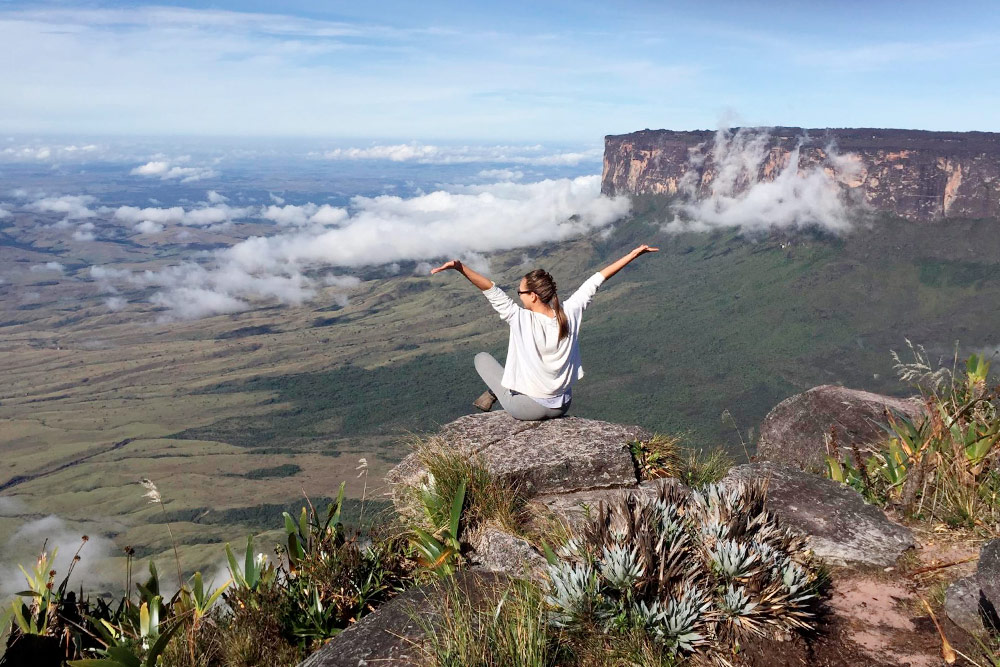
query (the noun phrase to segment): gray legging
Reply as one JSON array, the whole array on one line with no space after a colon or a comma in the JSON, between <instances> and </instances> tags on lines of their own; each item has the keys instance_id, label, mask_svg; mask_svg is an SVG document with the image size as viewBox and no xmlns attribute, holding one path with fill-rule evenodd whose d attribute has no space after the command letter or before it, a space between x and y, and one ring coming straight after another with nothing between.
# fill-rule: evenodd
<instances>
[{"instance_id":1,"label":"gray legging","mask_svg":"<svg viewBox=\"0 0 1000 667\"><path fill-rule=\"evenodd\" d=\"M561 408L550 408L543 406L527 395L512 392L501 385L504 369L490 353L482 352L475 355L475 368L488 387L496 396L505 411L516 419L526 421L537 421L565 416L570 404L566 404Z\"/></svg>"}]
</instances>

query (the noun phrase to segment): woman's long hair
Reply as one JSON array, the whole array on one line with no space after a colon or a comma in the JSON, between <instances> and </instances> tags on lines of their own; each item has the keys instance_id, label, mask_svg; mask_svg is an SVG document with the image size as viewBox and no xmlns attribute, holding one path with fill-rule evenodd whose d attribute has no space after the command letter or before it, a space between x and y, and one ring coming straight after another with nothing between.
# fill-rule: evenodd
<instances>
[{"instance_id":1,"label":"woman's long hair","mask_svg":"<svg viewBox=\"0 0 1000 667\"><path fill-rule=\"evenodd\" d=\"M559 342L569 334L568 319L561 306L557 293L556 283L549 273L541 269L535 269L524 276L527 290L535 293L542 302L554 310L559 326Z\"/></svg>"}]
</instances>

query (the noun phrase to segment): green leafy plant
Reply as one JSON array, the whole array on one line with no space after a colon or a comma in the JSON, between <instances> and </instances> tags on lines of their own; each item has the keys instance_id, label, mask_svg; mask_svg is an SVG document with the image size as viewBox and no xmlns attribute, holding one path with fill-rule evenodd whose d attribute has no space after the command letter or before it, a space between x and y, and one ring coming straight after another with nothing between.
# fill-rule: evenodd
<instances>
[{"instance_id":1,"label":"green leafy plant","mask_svg":"<svg viewBox=\"0 0 1000 667\"><path fill-rule=\"evenodd\" d=\"M419 554L418 562L424 569L440 576L451 576L458 566L461 550L459 539L460 524L466 495L466 486L464 480L459 484L451 504L448 525L433 534L419 527L414 527L415 536L413 546ZM433 516L435 510L427 506L437 507L439 495L432 489L433 479L421 494L429 515Z\"/></svg>"}]
</instances>

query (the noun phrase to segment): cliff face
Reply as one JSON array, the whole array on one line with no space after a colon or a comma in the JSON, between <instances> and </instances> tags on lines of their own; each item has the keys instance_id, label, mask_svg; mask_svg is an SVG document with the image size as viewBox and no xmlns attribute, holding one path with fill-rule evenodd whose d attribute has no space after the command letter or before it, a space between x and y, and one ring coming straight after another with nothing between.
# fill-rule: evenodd
<instances>
[{"instance_id":1,"label":"cliff face","mask_svg":"<svg viewBox=\"0 0 1000 667\"><path fill-rule=\"evenodd\" d=\"M780 127L776 128L745 128L729 132L646 130L624 135L609 135L605 139L602 191L606 194L678 194L695 202L721 194L737 196L756 183L775 181L796 158L798 175L822 173L853 203L920 221L944 217L989 218L1000 217L1000 133L969 132L965 133L880 129L805 129Z\"/></svg>"}]
</instances>

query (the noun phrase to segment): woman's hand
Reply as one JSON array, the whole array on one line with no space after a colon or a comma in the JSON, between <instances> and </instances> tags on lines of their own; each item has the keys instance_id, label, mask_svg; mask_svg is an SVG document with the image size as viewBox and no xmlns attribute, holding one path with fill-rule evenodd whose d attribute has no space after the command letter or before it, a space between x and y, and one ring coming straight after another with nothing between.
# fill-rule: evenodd
<instances>
[{"instance_id":1,"label":"woman's hand","mask_svg":"<svg viewBox=\"0 0 1000 667\"><path fill-rule=\"evenodd\" d=\"M460 260L451 260L438 267L431 270L430 273L434 274L452 269L457 271L463 275L478 288L484 291L490 289L493 285L492 281L478 273L469 267L465 267Z\"/></svg>"},{"instance_id":2,"label":"woman's hand","mask_svg":"<svg viewBox=\"0 0 1000 667\"><path fill-rule=\"evenodd\" d=\"M659 249L645 244L636 248L620 259L600 271L605 280L609 279L613 276L631 261L644 254L658 252Z\"/></svg>"},{"instance_id":3,"label":"woman's hand","mask_svg":"<svg viewBox=\"0 0 1000 667\"><path fill-rule=\"evenodd\" d=\"M462 269L462 263L458 260L451 260L440 266L432 269L429 273L434 274L450 269L461 271Z\"/></svg>"},{"instance_id":4,"label":"woman's hand","mask_svg":"<svg viewBox=\"0 0 1000 667\"><path fill-rule=\"evenodd\" d=\"M660 249L644 244L634 249L631 254L637 257L647 253L658 252Z\"/></svg>"}]
</instances>

